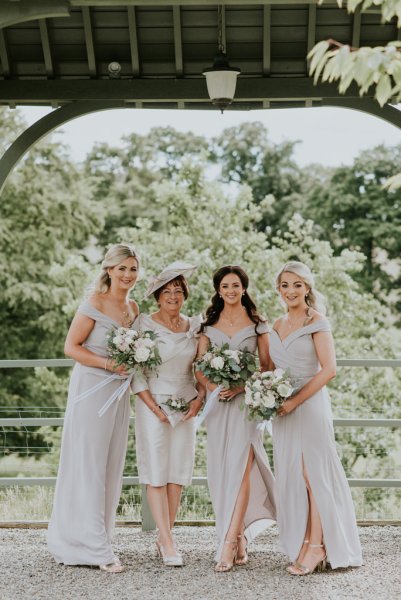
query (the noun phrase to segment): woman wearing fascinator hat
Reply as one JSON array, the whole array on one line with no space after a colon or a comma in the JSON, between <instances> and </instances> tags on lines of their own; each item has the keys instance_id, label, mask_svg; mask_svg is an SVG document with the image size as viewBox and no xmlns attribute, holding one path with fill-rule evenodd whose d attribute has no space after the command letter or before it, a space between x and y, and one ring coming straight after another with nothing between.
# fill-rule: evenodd
<instances>
[{"instance_id":1,"label":"woman wearing fascinator hat","mask_svg":"<svg viewBox=\"0 0 401 600\"><path fill-rule=\"evenodd\" d=\"M145 296L154 296L159 309L150 315L140 314L134 326L138 331L150 330L157 334L157 343L162 363L156 372L148 373L146 377L134 381L133 390L138 396L136 407L136 445L139 481L147 486L147 495L151 511L158 529L157 547L165 566L183 566L183 559L175 547L172 531L178 509L183 486L191 483L194 460L195 440L194 418L202 407L205 392L201 384L196 384L193 373L193 363L197 350L197 333L202 317L188 317L181 314L182 306L189 293L187 281L197 267L178 260L164 268L160 274L153 277ZM180 403L188 402L187 412L175 412L170 405L179 399Z\"/></svg>"}]
</instances>

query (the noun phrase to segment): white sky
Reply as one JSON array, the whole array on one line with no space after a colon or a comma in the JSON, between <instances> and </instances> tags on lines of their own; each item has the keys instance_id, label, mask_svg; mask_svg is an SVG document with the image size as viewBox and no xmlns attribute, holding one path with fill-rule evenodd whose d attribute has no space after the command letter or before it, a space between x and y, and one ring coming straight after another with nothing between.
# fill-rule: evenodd
<instances>
[{"instance_id":1,"label":"white sky","mask_svg":"<svg viewBox=\"0 0 401 600\"><path fill-rule=\"evenodd\" d=\"M154 126L171 126L181 131L191 131L211 137L220 133L224 128L250 121L260 121L268 128L270 140L276 143L286 140L300 140L295 150L294 158L301 167L314 162L329 166L350 164L360 151L371 148L379 144L394 145L401 143L401 130L394 126L380 119L357 111L346 109L317 107L294 109L269 109L261 111L227 111L222 115L216 110L201 111L179 110L125 109L103 111L75 119L56 130L57 138L71 147L71 157L78 161L82 160L96 142L107 142L112 145L118 145L122 136L134 132L145 134ZM18 109L30 125L48 112L52 109L39 107L24 107Z\"/></svg>"}]
</instances>

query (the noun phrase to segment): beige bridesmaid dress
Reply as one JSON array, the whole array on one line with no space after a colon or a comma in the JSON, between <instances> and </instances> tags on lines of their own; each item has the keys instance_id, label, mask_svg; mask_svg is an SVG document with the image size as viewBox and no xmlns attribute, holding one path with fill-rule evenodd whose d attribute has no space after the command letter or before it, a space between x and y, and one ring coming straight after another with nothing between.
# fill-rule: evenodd
<instances>
[{"instance_id":1,"label":"beige bridesmaid dress","mask_svg":"<svg viewBox=\"0 0 401 600\"><path fill-rule=\"evenodd\" d=\"M116 558L111 546L116 514L121 492L123 471L127 445L130 412L129 389L119 396L118 391L126 380L110 372L76 363L72 372L64 421L60 460L52 513L48 529L47 542L49 551L57 562L67 565L99 565L112 563ZM108 357L106 335L119 324L103 313L94 308L88 301L84 301L77 311L95 320L95 324L83 346L101 356ZM117 393L113 402L108 402Z\"/></svg>"},{"instance_id":2,"label":"beige bridesmaid dress","mask_svg":"<svg viewBox=\"0 0 401 600\"><path fill-rule=\"evenodd\" d=\"M263 432L258 429L256 422L248 420L248 408L240 408L244 401L244 394L239 394L230 402L216 402L205 418L207 430L207 467L208 483L216 519L217 548L215 560L220 560L224 542L229 528L251 448L253 448L255 458L251 471L250 497L244 521L246 538L249 542L265 529L273 524L276 518L275 497L275 483L263 443ZM257 336L254 325L249 325L230 337L217 328L210 326L205 328L204 333L217 347L227 342L232 350L245 349L254 353L257 348ZM260 323L257 328L259 334L268 333L267 325Z\"/></svg>"},{"instance_id":3,"label":"beige bridesmaid dress","mask_svg":"<svg viewBox=\"0 0 401 600\"><path fill-rule=\"evenodd\" d=\"M304 538L308 514L308 495L303 475L302 458L317 505L323 528L323 536L328 559L332 568L362 565L362 557L352 498L343 468L336 452L330 401L327 388L323 388L286 416L273 419L273 440L275 473L277 485L278 523L282 550L293 562L299 554ZM276 331L272 331L270 345L271 358L277 368L288 369L298 388L304 386L320 369L312 337L315 332L331 330L329 324L324 317L307 326L302 327L289 335L282 341Z\"/></svg>"}]
</instances>

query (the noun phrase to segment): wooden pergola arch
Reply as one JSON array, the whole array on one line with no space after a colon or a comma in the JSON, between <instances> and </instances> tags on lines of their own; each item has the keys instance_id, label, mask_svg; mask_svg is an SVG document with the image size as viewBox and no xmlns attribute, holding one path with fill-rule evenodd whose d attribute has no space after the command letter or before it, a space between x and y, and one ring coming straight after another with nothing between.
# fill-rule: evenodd
<instances>
[{"instance_id":1,"label":"wooden pergola arch","mask_svg":"<svg viewBox=\"0 0 401 600\"><path fill-rule=\"evenodd\" d=\"M399 37L396 21L383 25L379 10L351 15L330 1L318 6L316 0L129 0L1 0L0 5L0 105L24 105L51 106L55 109L26 130L8 149L0 160L0 191L20 158L40 139L56 128L72 119L92 112L116 108L150 108L211 109L202 70L211 65L217 46L217 11L219 5L223 7L223 40L231 63L242 70L231 109L242 110L321 106L334 106L367 112L401 128L401 112L389 104L381 109L369 94L361 98L356 88L350 88L345 95L339 95L336 85L322 84L315 85L308 75L307 54L316 42L331 37L354 46L384 44ZM114 60L122 66L119 78L111 78L108 67Z\"/></svg>"}]
</instances>

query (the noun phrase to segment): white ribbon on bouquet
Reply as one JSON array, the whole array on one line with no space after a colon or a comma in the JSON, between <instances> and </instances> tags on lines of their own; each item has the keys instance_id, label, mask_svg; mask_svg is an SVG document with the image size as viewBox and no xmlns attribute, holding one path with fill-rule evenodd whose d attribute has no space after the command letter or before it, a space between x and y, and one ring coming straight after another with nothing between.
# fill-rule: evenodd
<instances>
[{"instance_id":1,"label":"white ribbon on bouquet","mask_svg":"<svg viewBox=\"0 0 401 600\"><path fill-rule=\"evenodd\" d=\"M206 403L204 408L200 415L196 417L196 424L195 426L197 430L203 422L211 413L217 407L219 395L224 386L217 386L209 396Z\"/></svg>"},{"instance_id":2,"label":"white ribbon on bouquet","mask_svg":"<svg viewBox=\"0 0 401 600\"><path fill-rule=\"evenodd\" d=\"M113 373L109 375L103 375L104 379L79 395L74 400L74 404L89 397L102 389L112 381L115 380L123 380L120 385L113 393L98 412L99 417L102 417L114 402L120 400L130 387L134 374L132 373L127 377L122 377L117 374Z\"/></svg>"},{"instance_id":3,"label":"white ribbon on bouquet","mask_svg":"<svg viewBox=\"0 0 401 600\"><path fill-rule=\"evenodd\" d=\"M273 436L272 431L272 425L271 420L263 420L262 422L258 423L257 428L257 430L262 432L263 434L265 430L268 432L271 437Z\"/></svg>"}]
</instances>

